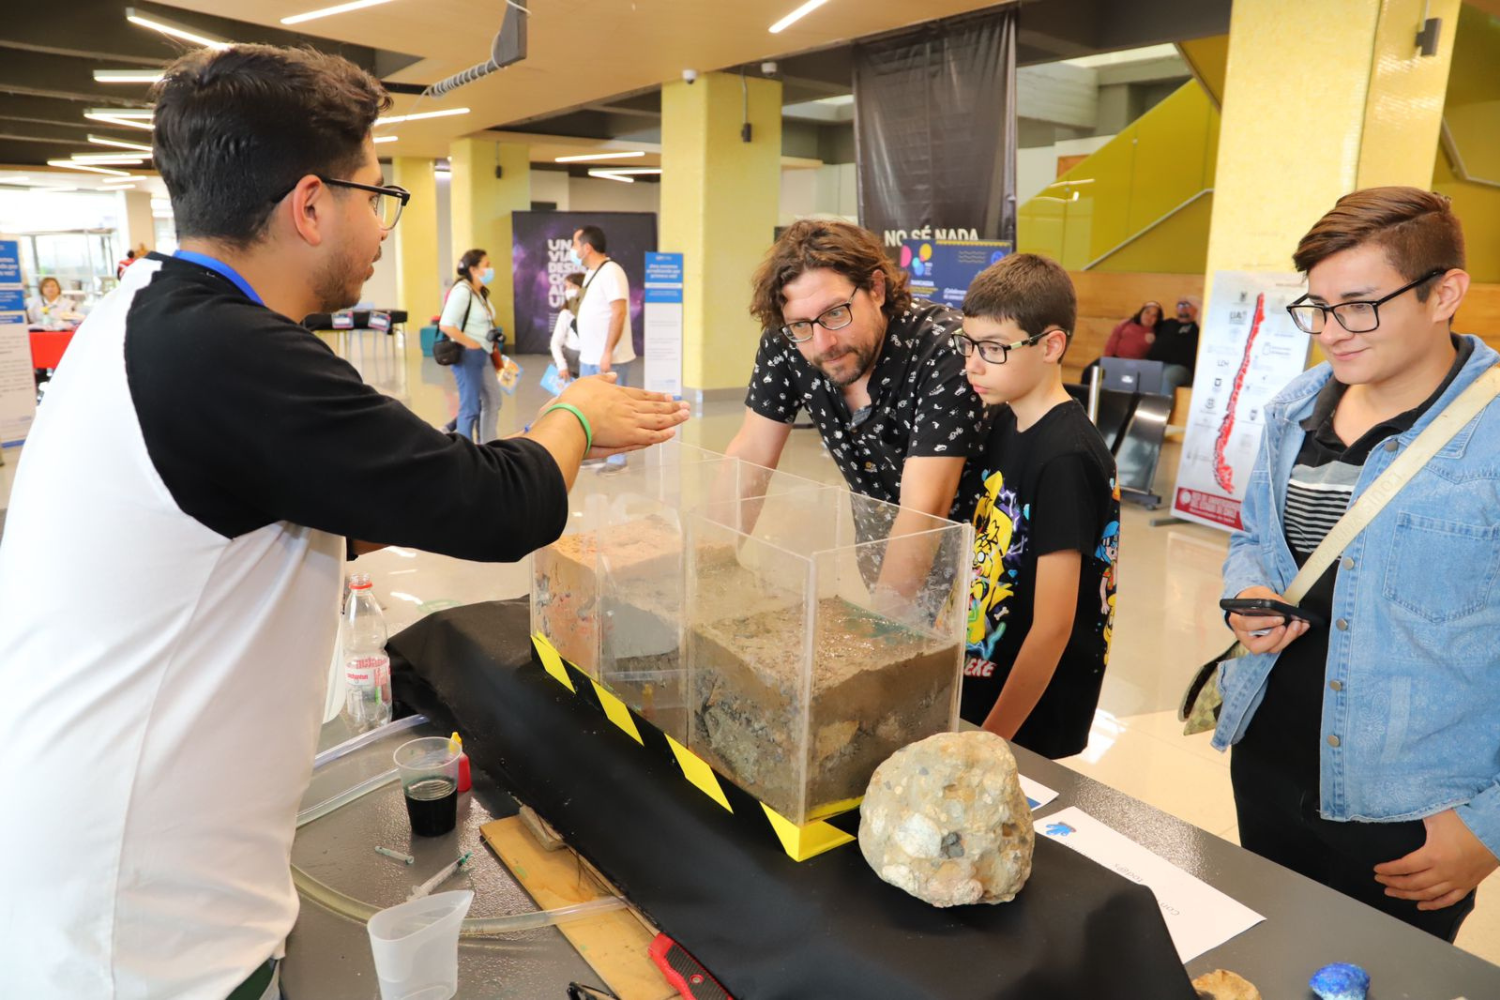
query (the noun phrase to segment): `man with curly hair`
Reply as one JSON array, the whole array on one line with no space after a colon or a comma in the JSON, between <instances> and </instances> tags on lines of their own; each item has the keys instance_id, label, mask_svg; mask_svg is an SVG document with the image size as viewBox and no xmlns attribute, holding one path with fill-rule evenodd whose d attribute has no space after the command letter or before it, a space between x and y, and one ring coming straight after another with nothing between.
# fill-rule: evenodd
<instances>
[{"instance_id":1,"label":"man with curly hair","mask_svg":"<svg viewBox=\"0 0 1500 1000\"><path fill-rule=\"evenodd\" d=\"M755 276L751 311L764 329L748 390L744 420L727 453L765 467L776 468L799 411L806 409L852 491L939 517L968 520L978 491L959 488L967 459L984 440L986 409L972 390L949 339L963 327L958 311L910 295L907 276L893 265L874 233L840 220L802 220L789 227L769 252Z\"/></svg>"}]
</instances>

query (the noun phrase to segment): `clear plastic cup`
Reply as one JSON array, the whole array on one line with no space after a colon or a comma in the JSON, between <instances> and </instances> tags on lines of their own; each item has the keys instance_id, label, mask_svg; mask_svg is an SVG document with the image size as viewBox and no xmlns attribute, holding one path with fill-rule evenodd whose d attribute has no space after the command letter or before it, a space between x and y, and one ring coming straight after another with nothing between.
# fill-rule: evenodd
<instances>
[{"instance_id":1,"label":"clear plastic cup","mask_svg":"<svg viewBox=\"0 0 1500 1000\"><path fill-rule=\"evenodd\" d=\"M458 946L460 927L471 905L474 893L468 889L441 893L411 901L383 910L371 917L367 925L382 1000L448 1000L456 995L458 984Z\"/></svg>"},{"instance_id":2,"label":"clear plastic cup","mask_svg":"<svg viewBox=\"0 0 1500 1000\"><path fill-rule=\"evenodd\" d=\"M393 755L402 786L413 834L424 836L438 836L452 831L456 823L459 750L448 737L426 737L409 741L398 748Z\"/></svg>"}]
</instances>

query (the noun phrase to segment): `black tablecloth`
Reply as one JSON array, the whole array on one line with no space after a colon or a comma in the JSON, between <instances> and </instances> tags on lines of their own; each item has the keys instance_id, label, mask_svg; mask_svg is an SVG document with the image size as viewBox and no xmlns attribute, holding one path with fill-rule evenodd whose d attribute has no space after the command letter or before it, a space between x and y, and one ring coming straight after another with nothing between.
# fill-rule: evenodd
<instances>
[{"instance_id":1,"label":"black tablecloth","mask_svg":"<svg viewBox=\"0 0 1500 1000\"><path fill-rule=\"evenodd\" d=\"M856 998L979 1000L1192 1000L1194 995L1151 892L1039 836L1031 880L1015 902L938 910L878 880L853 843L800 864L752 834L680 777L673 762L646 751L532 664L527 604L517 601L466 606L435 614L397 635L390 644L398 699L418 710L453 720L474 763L495 775L547 819L665 931L696 955L739 1000Z\"/></svg>"}]
</instances>

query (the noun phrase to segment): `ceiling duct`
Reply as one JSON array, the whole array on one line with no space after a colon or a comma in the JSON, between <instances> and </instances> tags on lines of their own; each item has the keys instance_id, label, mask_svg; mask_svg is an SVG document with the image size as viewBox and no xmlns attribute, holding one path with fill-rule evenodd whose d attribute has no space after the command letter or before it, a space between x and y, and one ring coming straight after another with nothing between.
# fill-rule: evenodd
<instances>
[{"instance_id":1,"label":"ceiling duct","mask_svg":"<svg viewBox=\"0 0 1500 1000\"><path fill-rule=\"evenodd\" d=\"M529 12L522 0L506 0L507 4L501 26L492 43L492 50L490 59L469 69L431 85L422 94L427 97L440 97L460 87L475 81L525 58L527 53L527 24Z\"/></svg>"}]
</instances>

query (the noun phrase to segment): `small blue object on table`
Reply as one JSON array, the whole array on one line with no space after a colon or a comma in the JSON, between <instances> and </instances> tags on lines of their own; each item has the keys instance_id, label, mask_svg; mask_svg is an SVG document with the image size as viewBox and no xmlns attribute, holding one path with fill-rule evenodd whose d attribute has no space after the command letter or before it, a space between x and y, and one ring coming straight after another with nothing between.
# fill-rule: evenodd
<instances>
[{"instance_id":1,"label":"small blue object on table","mask_svg":"<svg viewBox=\"0 0 1500 1000\"><path fill-rule=\"evenodd\" d=\"M1323 1000L1365 1000L1371 981L1370 975L1359 966L1346 963L1334 963L1321 968L1312 976L1309 985L1315 994Z\"/></svg>"}]
</instances>

